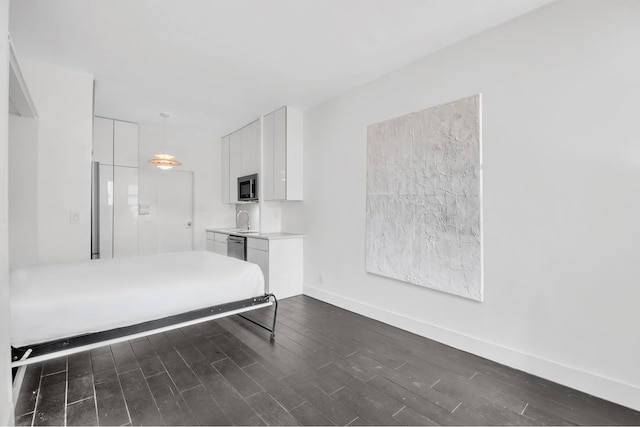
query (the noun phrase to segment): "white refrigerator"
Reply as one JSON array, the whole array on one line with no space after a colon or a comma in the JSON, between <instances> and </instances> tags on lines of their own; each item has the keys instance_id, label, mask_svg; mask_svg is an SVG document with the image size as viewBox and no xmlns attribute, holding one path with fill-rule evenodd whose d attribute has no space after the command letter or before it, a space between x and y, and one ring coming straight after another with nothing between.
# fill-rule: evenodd
<instances>
[{"instance_id":1,"label":"white refrigerator","mask_svg":"<svg viewBox=\"0 0 640 427\"><path fill-rule=\"evenodd\" d=\"M92 162L92 232L91 245L92 259L100 259L138 255L138 167L117 166Z\"/></svg>"}]
</instances>

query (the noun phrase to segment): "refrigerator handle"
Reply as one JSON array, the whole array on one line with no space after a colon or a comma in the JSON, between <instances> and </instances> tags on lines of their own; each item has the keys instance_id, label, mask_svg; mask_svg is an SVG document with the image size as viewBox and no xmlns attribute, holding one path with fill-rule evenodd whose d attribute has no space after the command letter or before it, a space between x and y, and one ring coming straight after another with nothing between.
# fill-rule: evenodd
<instances>
[{"instance_id":1,"label":"refrigerator handle","mask_svg":"<svg viewBox=\"0 0 640 427\"><path fill-rule=\"evenodd\" d=\"M100 243L99 239L100 221L100 197L99 193L100 181L99 177L100 163L96 161L92 161L91 178L91 186L92 184L91 193L91 259L100 259Z\"/></svg>"}]
</instances>

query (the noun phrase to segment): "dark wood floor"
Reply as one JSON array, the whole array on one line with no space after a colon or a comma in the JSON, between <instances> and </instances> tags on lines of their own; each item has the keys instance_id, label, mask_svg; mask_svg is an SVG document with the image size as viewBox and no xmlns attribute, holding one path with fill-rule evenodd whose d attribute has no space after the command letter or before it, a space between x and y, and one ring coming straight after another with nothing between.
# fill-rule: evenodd
<instances>
[{"instance_id":1,"label":"dark wood floor","mask_svg":"<svg viewBox=\"0 0 640 427\"><path fill-rule=\"evenodd\" d=\"M280 302L276 341L270 344L267 332L236 316L62 358L28 368L16 407L16 425L381 425L640 425L640 413L454 349L307 297L295 297ZM271 308L250 313L255 320L263 320L271 317Z\"/></svg>"}]
</instances>

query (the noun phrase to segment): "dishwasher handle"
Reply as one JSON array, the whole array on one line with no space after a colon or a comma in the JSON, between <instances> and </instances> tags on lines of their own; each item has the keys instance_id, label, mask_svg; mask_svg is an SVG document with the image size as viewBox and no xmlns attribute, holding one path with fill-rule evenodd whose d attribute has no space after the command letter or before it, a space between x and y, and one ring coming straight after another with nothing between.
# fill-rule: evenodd
<instances>
[{"instance_id":1,"label":"dishwasher handle","mask_svg":"<svg viewBox=\"0 0 640 427\"><path fill-rule=\"evenodd\" d=\"M243 260L246 260L246 238L239 236L235 236L229 235L227 238L227 254L228 256Z\"/></svg>"}]
</instances>

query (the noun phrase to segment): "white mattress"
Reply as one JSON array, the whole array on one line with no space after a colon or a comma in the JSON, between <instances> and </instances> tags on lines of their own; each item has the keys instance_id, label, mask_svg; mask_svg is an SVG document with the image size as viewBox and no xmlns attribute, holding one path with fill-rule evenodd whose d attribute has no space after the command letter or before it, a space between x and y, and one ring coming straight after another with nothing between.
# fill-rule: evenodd
<instances>
[{"instance_id":1,"label":"white mattress","mask_svg":"<svg viewBox=\"0 0 640 427\"><path fill-rule=\"evenodd\" d=\"M209 252L181 252L175 253L46 265L17 269L11 273L10 299L11 303L11 346L18 347L126 326L220 304L250 298L264 294L264 280L261 270L257 265Z\"/></svg>"}]
</instances>

